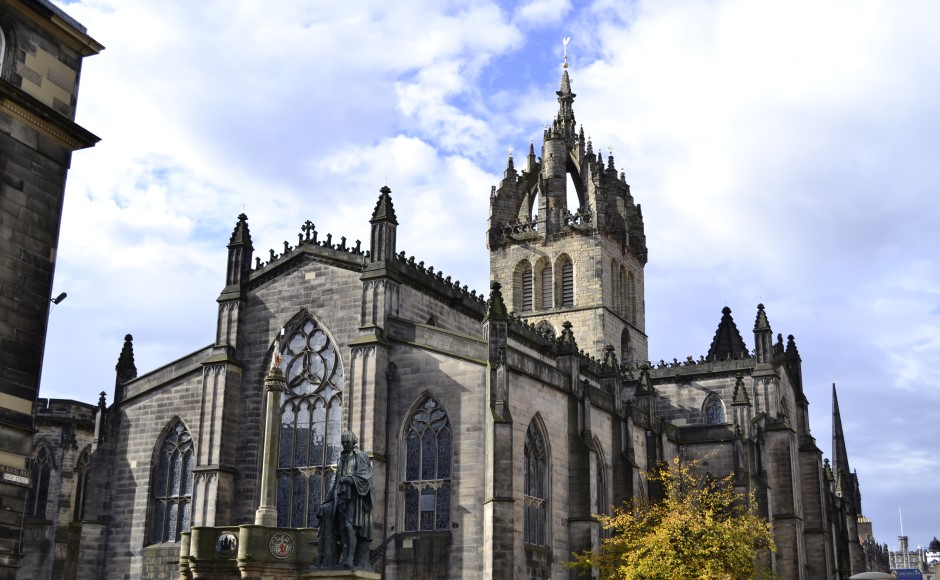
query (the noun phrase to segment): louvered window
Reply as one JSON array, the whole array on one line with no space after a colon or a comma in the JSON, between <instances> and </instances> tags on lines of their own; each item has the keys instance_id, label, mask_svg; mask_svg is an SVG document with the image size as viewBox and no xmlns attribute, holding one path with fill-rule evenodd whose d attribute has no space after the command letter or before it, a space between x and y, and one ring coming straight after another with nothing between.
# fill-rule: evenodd
<instances>
[{"instance_id":1,"label":"louvered window","mask_svg":"<svg viewBox=\"0 0 940 580\"><path fill-rule=\"evenodd\" d=\"M561 269L562 281L561 298L563 307L569 307L574 305L573 264L569 261L565 261Z\"/></svg>"},{"instance_id":2,"label":"louvered window","mask_svg":"<svg viewBox=\"0 0 940 580\"><path fill-rule=\"evenodd\" d=\"M547 265L541 270L541 284L542 308L550 308L553 306L552 291L552 275L551 268Z\"/></svg>"},{"instance_id":3,"label":"louvered window","mask_svg":"<svg viewBox=\"0 0 940 580\"><path fill-rule=\"evenodd\" d=\"M532 271L530 266L526 265L521 275L522 293L522 300L521 311L525 312L529 312L533 310L533 288Z\"/></svg>"}]
</instances>

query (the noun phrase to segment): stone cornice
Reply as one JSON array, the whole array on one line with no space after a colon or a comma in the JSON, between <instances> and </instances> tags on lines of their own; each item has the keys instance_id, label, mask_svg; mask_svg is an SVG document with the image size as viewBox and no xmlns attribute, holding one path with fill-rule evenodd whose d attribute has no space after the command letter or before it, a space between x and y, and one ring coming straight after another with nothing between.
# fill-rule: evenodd
<instances>
[{"instance_id":1,"label":"stone cornice","mask_svg":"<svg viewBox=\"0 0 940 580\"><path fill-rule=\"evenodd\" d=\"M0 109L15 118L37 130L57 140L73 151L93 146L101 139L66 117L54 111L24 91L0 79Z\"/></svg>"}]
</instances>

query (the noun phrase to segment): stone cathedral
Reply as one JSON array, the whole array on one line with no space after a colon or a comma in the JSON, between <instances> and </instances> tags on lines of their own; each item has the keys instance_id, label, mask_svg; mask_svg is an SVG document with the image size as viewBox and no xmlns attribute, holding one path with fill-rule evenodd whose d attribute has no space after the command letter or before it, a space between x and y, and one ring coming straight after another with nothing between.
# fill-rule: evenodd
<instances>
[{"instance_id":1,"label":"stone cathedral","mask_svg":"<svg viewBox=\"0 0 940 580\"><path fill-rule=\"evenodd\" d=\"M321 506L334 481L342 432L351 431L371 460L375 486L369 559L373 572L351 571L346 577L401 579L543 579L576 577L565 565L572 553L597 546L605 534L595 518L632 497L656 497L660 490L646 481L645 472L673 456L698 458L714 477L733 473L737 489L756 493L762 514L771 520L778 552L766 561L782 579L842 579L867 568L865 544L859 540L860 495L857 476L850 468L836 403L834 407L833 461L824 460L810 430L799 355L793 336L774 335L766 307L757 305L746 342L728 308L716 309L717 331L705 355L649 363L643 276L649 255L642 211L625 179L576 125L571 81L565 69L557 92L558 112L545 129L539 157L533 145L520 163L510 155L502 180L491 191L486 236L492 286L482 296L396 248L398 221L390 188L382 187L371 217L371 238L366 245L320 233L309 220L281 251L256 256L246 215L239 215L228 244L226 277L217 301L218 319L212 343L142 375L135 368L132 337L127 335L117 363L114 390L95 405L59 400L43 401L37 416L23 578L307 578L316 577Z\"/></svg>"}]
</instances>

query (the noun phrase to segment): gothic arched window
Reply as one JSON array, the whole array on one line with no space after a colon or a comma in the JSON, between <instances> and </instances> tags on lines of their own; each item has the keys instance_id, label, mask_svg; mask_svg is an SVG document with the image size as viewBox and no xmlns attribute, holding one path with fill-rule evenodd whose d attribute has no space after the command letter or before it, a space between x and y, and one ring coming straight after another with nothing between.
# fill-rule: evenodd
<instances>
[{"instance_id":1,"label":"gothic arched window","mask_svg":"<svg viewBox=\"0 0 940 580\"><path fill-rule=\"evenodd\" d=\"M542 546L547 546L547 513L548 481L547 454L544 435L535 418L528 427L525 441L524 456L524 543Z\"/></svg>"},{"instance_id":2,"label":"gothic arched window","mask_svg":"<svg viewBox=\"0 0 940 580\"><path fill-rule=\"evenodd\" d=\"M33 452L30 464L30 485L27 496L27 504L26 515L37 518L45 519L48 499L50 479L53 465L51 454L48 448L44 443L40 443Z\"/></svg>"},{"instance_id":3,"label":"gothic arched window","mask_svg":"<svg viewBox=\"0 0 940 580\"><path fill-rule=\"evenodd\" d=\"M562 307L570 307L574 305L574 290L573 265L570 259L567 255L563 255L557 260L555 270L560 273L560 284L558 290L559 299L558 302Z\"/></svg>"},{"instance_id":4,"label":"gothic arched window","mask_svg":"<svg viewBox=\"0 0 940 580\"><path fill-rule=\"evenodd\" d=\"M2 28L0 28L0 73L2 73L6 44L5 36Z\"/></svg>"},{"instance_id":5,"label":"gothic arched window","mask_svg":"<svg viewBox=\"0 0 940 580\"><path fill-rule=\"evenodd\" d=\"M535 269L534 282L536 298L534 306L535 309L544 309L553 307L552 292L552 269L549 260L543 257L536 264Z\"/></svg>"},{"instance_id":6,"label":"gothic arched window","mask_svg":"<svg viewBox=\"0 0 940 580\"><path fill-rule=\"evenodd\" d=\"M625 328L621 334L621 361L626 364L633 360L633 354L629 331Z\"/></svg>"},{"instance_id":7,"label":"gothic arched window","mask_svg":"<svg viewBox=\"0 0 940 580\"><path fill-rule=\"evenodd\" d=\"M74 498L75 502L74 504L73 521L78 522L84 518L84 510L86 494L86 487L88 471L90 464L90 446L79 455L74 472L74 477L76 481L76 489Z\"/></svg>"},{"instance_id":8,"label":"gothic arched window","mask_svg":"<svg viewBox=\"0 0 940 580\"><path fill-rule=\"evenodd\" d=\"M637 321L637 304L638 298L636 292L635 278L633 272L629 272L627 278L625 304L627 305L629 321L635 324Z\"/></svg>"},{"instance_id":9,"label":"gothic arched window","mask_svg":"<svg viewBox=\"0 0 940 580\"><path fill-rule=\"evenodd\" d=\"M452 433L447 413L433 397L429 396L417 407L408 424L405 438L404 531L429 531L450 529L451 472L452 458Z\"/></svg>"},{"instance_id":10,"label":"gothic arched window","mask_svg":"<svg viewBox=\"0 0 940 580\"><path fill-rule=\"evenodd\" d=\"M335 465L341 451L342 399L344 378L341 360L330 338L313 320L306 319L292 332L283 348L282 368L287 384L281 400L282 417L278 460L277 493L278 527L317 527L317 511L335 476Z\"/></svg>"},{"instance_id":11,"label":"gothic arched window","mask_svg":"<svg viewBox=\"0 0 940 580\"><path fill-rule=\"evenodd\" d=\"M528 260L522 260L516 266L514 273L513 307L518 312L529 312L533 310L533 284L532 269Z\"/></svg>"},{"instance_id":12,"label":"gothic arched window","mask_svg":"<svg viewBox=\"0 0 940 580\"><path fill-rule=\"evenodd\" d=\"M596 475L595 484L596 500L597 504L595 513L600 514L608 514L610 510L610 502L608 498L606 464L602 447L597 437L594 437L594 444L597 451L596 456L597 465L596 466Z\"/></svg>"},{"instance_id":13,"label":"gothic arched window","mask_svg":"<svg viewBox=\"0 0 940 580\"><path fill-rule=\"evenodd\" d=\"M182 532L188 530L191 524L191 505L193 485L194 447L191 435L181 421L176 420L157 444L151 492L151 522L150 543L179 542Z\"/></svg>"},{"instance_id":14,"label":"gothic arched window","mask_svg":"<svg viewBox=\"0 0 940 580\"><path fill-rule=\"evenodd\" d=\"M706 424L721 424L726 422L725 415L724 406L719 396L714 393L710 393L706 399L703 408Z\"/></svg>"}]
</instances>

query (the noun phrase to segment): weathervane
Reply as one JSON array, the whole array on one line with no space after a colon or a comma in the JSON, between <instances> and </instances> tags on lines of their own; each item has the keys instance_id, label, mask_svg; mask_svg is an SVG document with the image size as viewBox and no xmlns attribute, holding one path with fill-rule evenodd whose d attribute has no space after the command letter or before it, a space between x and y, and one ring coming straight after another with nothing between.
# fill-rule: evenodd
<instances>
[{"instance_id":1,"label":"weathervane","mask_svg":"<svg viewBox=\"0 0 940 580\"><path fill-rule=\"evenodd\" d=\"M570 40L570 37L564 37L563 39L564 53L564 59L563 68L567 69L568 68L567 57L567 46Z\"/></svg>"}]
</instances>

